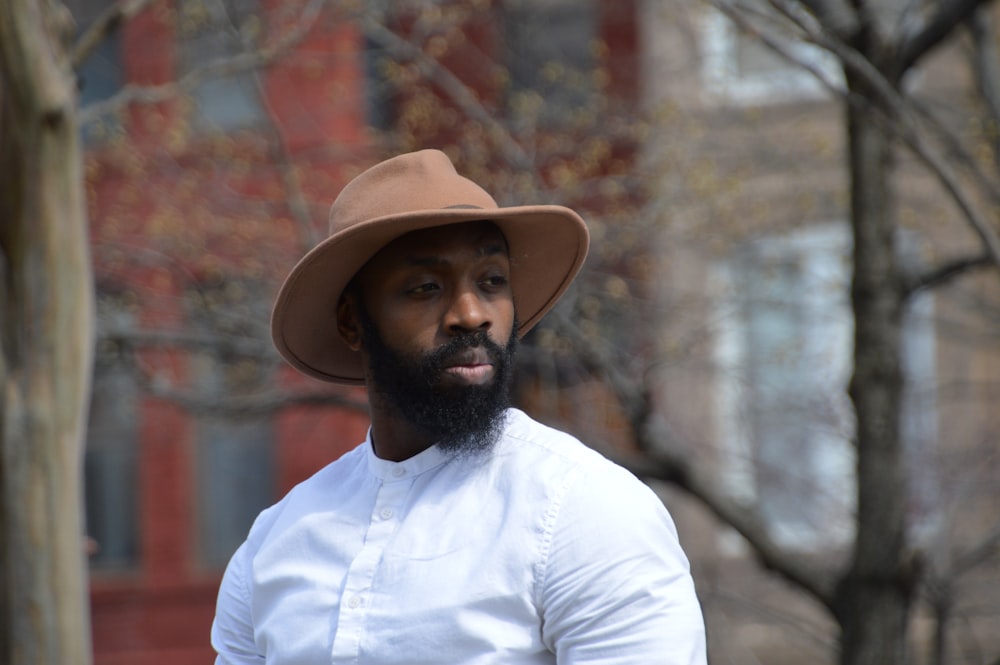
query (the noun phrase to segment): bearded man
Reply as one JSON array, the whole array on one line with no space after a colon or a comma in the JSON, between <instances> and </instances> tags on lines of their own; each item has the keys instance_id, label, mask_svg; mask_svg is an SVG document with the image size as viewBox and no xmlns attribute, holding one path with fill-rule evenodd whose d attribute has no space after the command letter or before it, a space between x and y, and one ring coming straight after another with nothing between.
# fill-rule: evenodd
<instances>
[{"instance_id":1,"label":"bearded man","mask_svg":"<svg viewBox=\"0 0 1000 665\"><path fill-rule=\"evenodd\" d=\"M641 481L567 434L541 425L507 404L517 341L557 302L583 264L589 241L586 225L573 210L552 204L501 208L482 188L458 174L444 152L428 149L387 160L356 177L338 196L330 213L330 235L296 264L279 292L272 319L272 336L281 354L300 371L325 381L367 385L372 423L366 441L301 484L260 516L229 564L221 586L212 634L218 664L308 665L321 663L400 664L661 663L691 665L705 663L704 625L689 569L672 521L661 501Z\"/></svg>"}]
</instances>

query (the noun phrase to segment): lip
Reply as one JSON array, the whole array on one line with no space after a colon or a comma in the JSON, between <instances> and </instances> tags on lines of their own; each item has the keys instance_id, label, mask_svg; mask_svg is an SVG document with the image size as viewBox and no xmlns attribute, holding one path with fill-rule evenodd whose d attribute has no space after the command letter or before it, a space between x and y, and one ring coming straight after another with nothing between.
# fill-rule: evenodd
<instances>
[{"instance_id":1,"label":"lip","mask_svg":"<svg viewBox=\"0 0 1000 665\"><path fill-rule=\"evenodd\" d=\"M491 380L495 373L494 365L485 349L479 348L473 348L460 353L446 363L444 370L445 375L460 382L473 385L481 384Z\"/></svg>"}]
</instances>

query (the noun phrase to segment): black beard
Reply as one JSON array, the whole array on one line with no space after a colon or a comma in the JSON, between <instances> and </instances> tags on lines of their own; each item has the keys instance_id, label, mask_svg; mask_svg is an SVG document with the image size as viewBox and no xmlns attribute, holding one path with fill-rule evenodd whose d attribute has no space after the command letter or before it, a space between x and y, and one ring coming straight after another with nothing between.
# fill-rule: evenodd
<instances>
[{"instance_id":1,"label":"black beard","mask_svg":"<svg viewBox=\"0 0 1000 665\"><path fill-rule=\"evenodd\" d=\"M362 342L368 354L372 388L401 414L410 424L444 450L478 454L492 449L501 433L509 400L514 358L518 341L516 319L507 346L502 347L489 338L485 330L456 336L443 346L417 358L406 357L388 347L365 312L361 312ZM482 346L490 357L495 373L491 381L483 385L447 386L442 380L447 361L461 351Z\"/></svg>"}]
</instances>

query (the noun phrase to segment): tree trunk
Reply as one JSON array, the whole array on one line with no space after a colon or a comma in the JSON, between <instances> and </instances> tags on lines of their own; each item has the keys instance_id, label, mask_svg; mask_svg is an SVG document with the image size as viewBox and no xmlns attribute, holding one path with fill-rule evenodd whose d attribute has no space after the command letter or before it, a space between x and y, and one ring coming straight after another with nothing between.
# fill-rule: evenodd
<instances>
[{"instance_id":1,"label":"tree trunk","mask_svg":"<svg viewBox=\"0 0 1000 665\"><path fill-rule=\"evenodd\" d=\"M75 117L75 82L66 52L69 18L64 8L48 0L5 0L0 3L0 295L0 527L0 662L15 665L83 664L91 662L81 515L81 455L92 358L93 302L80 147Z\"/></svg>"},{"instance_id":2,"label":"tree trunk","mask_svg":"<svg viewBox=\"0 0 1000 665\"><path fill-rule=\"evenodd\" d=\"M890 140L872 109L848 103L847 114L851 184L851 211L854 242L852 301L855 320L854 373L849 387L857 418L857 535L851 564L839 588L836 615L842 629L842 665L892 665L905 663L907 630L912 600L912 576L906 573L906 515L907 489L903 448L899 433L902 389L900 332L904 293L895 253L896 223L891 178L892 160ZM848 78L853 94L871 98Z\"/></svg>"}]
</instances>

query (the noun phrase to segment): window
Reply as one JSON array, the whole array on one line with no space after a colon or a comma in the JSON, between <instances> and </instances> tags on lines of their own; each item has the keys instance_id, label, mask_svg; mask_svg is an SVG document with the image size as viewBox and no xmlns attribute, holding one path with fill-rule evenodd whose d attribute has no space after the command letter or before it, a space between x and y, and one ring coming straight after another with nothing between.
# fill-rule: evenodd
<instances>
[{"instance_id":1,"label":"window","mask_svg":"<svg viewBox=\"0 0 1000 665\"><path fill-rule=\"evenodd\" d=\"M531 92L544 102L542 119L551 122L564 122L567 112L588 105L595 94L595 47L598 37L598 9L596 0L508 0L503 3L505 52L504 58L510 74L511 106L515 113L520 106L518 96Z\"/></svg>"},{"instance_id":2,"label":"window","mask_svg":"<svg viewBox=\"0 0 1000 665\"><path fill-rule=\"evenodd\" d=\"M796 62L791 62L765 45L760 37L746 34L721 13L710 8L704 16L702 31L702 79L708 96L723 102L741 105L770 104L817 98L826 94L825 88L810 69L819 74L828 83L842 88L843 74L836 58L823 49L799 39L793 26L771 6L769 0L740 0L738 11L749 18L758 31L782 44ZM870 21L884 32L893 33L904 29L908 20L922 21L918 7L908 0L876 0L867 6ZM797 20L814 20L811 15L803 13Z\"/></svg>"},{"instance_id":3,"label":"window","mask_svg":"<svg viewBox=\"0 0 1000 665\"><path fill-rule=\"evenodd\" d=\"M261 287L237 280L224 280L214 284L201 286L190 300L192 327L213 342L192 354L190 368L199 403L210 406L195 412L195 446L197 502L198 557L203 566L223 568L247 534L255 517L275 500L273 447L274 433L270 414L246 412L223 408L270 385L272 362L240 347L241 335L267 318L267 301L258 297Z\"/></svg>"},{"instance_id":4,"label":"window","mask_svg":"<svg viewBox=\"0 0 1000 665\"><path fill-rule=\"evenodd\" d=\"M91 543L90 563L94 569L127 569L138 564L138 511L137 474L138 444L138 388L129 358L125 357L121 348L113 342L102 342L96 352L84 462L85 506L86 533ZM132 317L127 308L119 306L113 297L102 295L98 300L98 321L102 329L125 329L132 323Z\"/></svg>"},{"instance_id":5,"label":"window","mask_svg":"<svg viewBox=\"0 0 1000 665\"><path fill-rule=\"evenodd\" d=\"M811 72L795 63L789 61L766 46L759 37L745 34L725 16L716 10L709 9L704 18L702 28L702 81L708 95L717 100L740 105L768 104L822 97L825 89ZM783 29L764 0L755 0L752 5L759 8L758 16L760 24L774 28L767 33L786 42L789 51L796 59L821 73L827 81L837 82L842 78L834 58L827 52L813 45L795 41L790 33Z\"/></svg>"},{"instance_id":6,"label":"window","mask_svg":"<svg viewBox=\"0 0 1000 665\"><path fill-rule=\"evenodd\" d=\"M464 43L459 51L468 59L459 63L446 63L459 78L476 88L475 77L485 77L489 81L477 83L492 91L496 83L491 69L496 65L504 66L508 75L506 110L517 122L527 125L559 123L565 124L569 114L597 101L596 73L599 20L597 0L502 0L487 12L479 5L466 7L465 39L474 39L477 30L484 29L490 33L482 43L477 41L471 48ZM365 43L365 57L370 124L377 129L390 129L398 119L398 104L408 93L400 94L399 84L387 72L392 70L393 55L369 35ZM390 11L386 22L405 33L413 28L413 16L408 15L405 4Z\"/></svg>"},{"instance_id":7,"label":"window","mask_svg":"<svg viewBox=\"0 0 1000 665\"><path fill-rule=\"evenodd\" d=\"M111 30L81 64L76 73L80 97L79 102L82 107L107 99L120 90L124 82L121 64L121 30ZM78 28L78 35L90 27L103 11L113 4L113 0L67 0L66 5L73 17ZM84 140L91 143L106 139L117 127L119 123L112 117L105 117L82 128Z\"/></svg>"},{"instance_id":8,"label":"window","mask_svg":"<svg viewBox=\"0 0 1000 665\"><path fill-rule=\"evenodd\" d=\"M182 77L215 60L238 55L254 48L260 27L259 0L182 0L179 4L179 23L178 27L179 49L178 77ZM192 91L194 106L192 120L195 128L204 133L233 131L258 126L264 122L265 117L254 71L209 78L199 82Z\"/></svg>"},{"instance_id":9,"label":"window","mask_svg":"<svg viewBox=\"0 0 1000 665\"><path fill-rule=\"evenodd\" d=\"M736 254L719 272L721 327L715 345L720 374L717 422L725 474L733 496L757 505L774 538L785 545L807 549L842 544L852 535L855 494L853 449L854 415L846 390L850 376L853 327L849 301L850 243L846 227L842 225L807 230L788 236L764 239ZM933 307L929 296L919 296L905 315L903 338L904 371L907 379L901 426L912 467L924 469L936 432L933 385L934 361ZM917 476L913 522L914 528L930 519L934 478Z\"/></svg>"},{"instance_id":10,"label":"window","mask_svg":"<svg viewBox=\"0 0 1000 665\"><path fill-rule=\"evenodd\" d=\"M386 50L367 34L364 39L364 59L366 91L366 108L369 126L378 131L387 131L392 129L396 121L397 87L387 72L392 62L391 56L387 54Z\"/></svg>"},{"instance_id":11,"label":"window","mask_svg":"<svg viewBox=\"0 0 1000 665\"><path fill-rule=\"evenodd\" d=\"M196 427L198 507L199 562L209 567L222 568L245 538L256 516L274 501L272 438L274 434L269 421L252 417L237 418L206 414L199 419ZM201 376L213 371L203 364Z\"/></svg>"}]
</instances>

